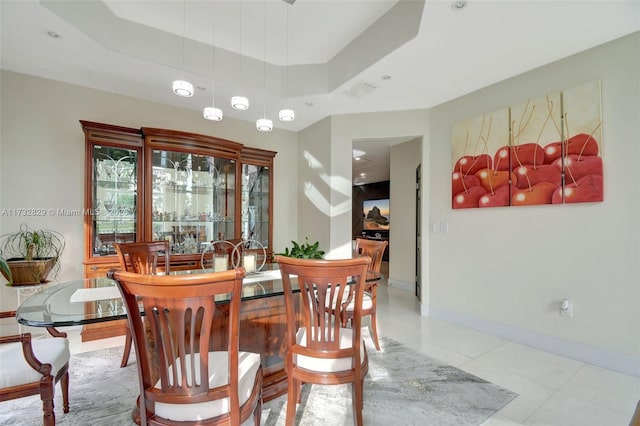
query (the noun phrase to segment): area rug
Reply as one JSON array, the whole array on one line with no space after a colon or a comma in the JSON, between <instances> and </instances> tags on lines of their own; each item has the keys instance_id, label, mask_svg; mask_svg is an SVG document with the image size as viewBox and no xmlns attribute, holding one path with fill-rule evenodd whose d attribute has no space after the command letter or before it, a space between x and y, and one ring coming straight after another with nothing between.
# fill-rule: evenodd
<instances>
[{"instance_id":1,"label":"area rug","mask_svg":"<svg viewBox=\"0 0 640 426\"><path fill-rule=\"evenodd\" d=\"M478 426L518 395L454 367L443 364L387 338L380 338L381 351L377 351L368 341L369 373L365 381L364 400L364 425L397 425ZM114 348L73 355L70 364L70 413L63 414L59 385L56 389L55 406L57 425L84 426L88 425L107 426L132 425L131 410L139 392L134 353L126 368L119 368L123 348ZM297 410L296 424L303 426L328 426L353 425L350 385L326 386L304 385L301 403ZM38 395L0 403L0 425L41 425L41 402ZM286 395L263 404L262 422L264 426L284 426L286 407Z\"/></svg>"}]
</instances>

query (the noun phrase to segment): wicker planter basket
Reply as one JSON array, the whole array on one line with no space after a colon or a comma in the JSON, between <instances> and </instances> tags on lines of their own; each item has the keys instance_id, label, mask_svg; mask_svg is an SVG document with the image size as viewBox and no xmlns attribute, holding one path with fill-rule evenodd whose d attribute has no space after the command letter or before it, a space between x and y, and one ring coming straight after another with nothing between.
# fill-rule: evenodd
<instances>
[{"instance_id":1,"label":"wicker planter basket","mask_svg":"<svg viewBox=\"0 0 640 426\"><path fill-rule=\"evenodd\" d=\"M58 258L35 259L29 261L22 258L9 258L7 262L11 270L13 280L12 283L13 286L28 285L32 285L46 282L46 278L53 268Z\"/></svg>"}]
</instances>

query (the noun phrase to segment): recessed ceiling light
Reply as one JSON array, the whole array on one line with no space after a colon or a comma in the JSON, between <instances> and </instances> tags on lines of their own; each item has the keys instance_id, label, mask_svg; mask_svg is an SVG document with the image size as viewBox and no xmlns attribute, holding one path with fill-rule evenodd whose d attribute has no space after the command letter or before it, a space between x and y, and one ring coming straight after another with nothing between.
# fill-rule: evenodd
<instances>
[{"instance_id":1,"label":"recessed ceiling light","mask_svg":"<svg viewBox=\"0 0 640 426\"><path fill-rule=\"evenodd\" d=\"M457 0L452 3L452 8L456 10L464 8L466 5L466 0Z\"/></svg>"},{"instance_id":2,"label":"recessed ceiling light","mask_svg":"<svg viewBox=\"0 0 640 426\"><path fill-rule=\"evenodd\" d=\"M52 38L61 38L61 35L53 31L48 31L47 34L49 36Z\"/></svg>"},{"instance_id":3,"label":"recessed ceiling light","mask_svg":"<svg viewBox=\"0 0 640 426\"><path fill-rule=\"evenodd\" d=\"M358 161L362 158L358 157L355 157L354 160L356 161Z\"/></svg>"}]
</instances>

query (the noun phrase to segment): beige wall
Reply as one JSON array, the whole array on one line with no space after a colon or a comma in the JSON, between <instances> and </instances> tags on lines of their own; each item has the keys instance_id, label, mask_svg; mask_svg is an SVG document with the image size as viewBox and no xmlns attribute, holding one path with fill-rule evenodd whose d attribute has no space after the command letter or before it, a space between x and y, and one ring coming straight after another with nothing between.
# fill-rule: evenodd
<instances>
[{"instance_id":1,"label":"beige wall","mask_svg":"<svg viewBox=\"0 0 640 426\"><path fill-rule=\"evenodd\" d=\"M200 112L176 108L160 104L14 73L2 71L0 101L1 115L0 120L0 210L24 207L77 209L83 207L84 157L84 135L79 123L80 119L137 128L145 126L179 130L211 135L240 142L248 146L277 151L274 169L274 250L281 251L297 234L297 134L276 129L268 134L257 132L253 123L226 118L221 122L210 122L203 119ZM62 259L62 270L58 280L80 279L83 274L83 217L50 216L31 218L2 215L0 219L0 233L14 231L23 221L34 227L45 227L61 231L67 239L67 247ZM2 306L15 305L15 291L1 285Z\"/></svg>"},{"instance_id":2,"label":"beige wall","mask_svg":"<svg viewBox=\"0 0 640 426\"><path fill-rule=\"evenodd\" d=\"M413 293L415 289L416 218L415 179L416 167L421 163L422 145L422 137L390 147L390 201L391 223L389 253L390 258L389 269L389 285L409 291Z\"/></svg>"},{"instance_id":3,"label":"beige wall","mask_svg":"<svg viewBox=\"0 0 640 426\"><path fill-rule=\"evenodd\" d=\"M298 194L298 215L304 220L299 220L296 241L303 242L307 236L311 243L318 241L321 249L325 250L327 259L332 256L331 249L332 245L331 236L331 217L334 209L331 203L332 192L331 137L331 129L332 123L330 118L326 118L300 132L299 137L298 165L299 169Z\"/></svg>"},{"instance_id":4,"label":"beige wall","mask_svg":"<svg viewBox=\"0 0 640 426\"><path fill-rule=\"evenodd\" d=\"M333 158L342 158L342 170L333 169L334 174L338 176L347 176L351 185L352 149L352 140L359 140L403 137L414 138L422 138L427 132L427 110L409 110L377 113L342 115L332 117L332 135L331 146ZM403 233L392 231L390 235L389 249L391 262L389 279L402 283L406 282L406 278L403 274L406 269L405 262L412 261L414 254L414 246L398 238ZM342 247L341 256L350 256L352 228L350 209L346 214L334 216L332 223L332 247ZM402 186L406 177L391 176L390 182L392 187L390 192L393 221L397 224L402 216L395 209L393 187L397 185ZM414 190L413 177L410 182L404 183L410 193ZM416 158L411 164L407 164L406 168L413 170L420 159ZM351 187L349 193L348 205L351 209ZM403 195L395 194L396 199L402 199ZM412 226L410 221L405 223L408 228ZM406 213L413 215L415 210Z\"/></svg>"},{"instance_id":5,"label":"beige wall","mask_svg":"<svg viewBox=\"0 0 640 426\"><path fill-rule=\"evenodd\" d=\"M572 357L640 375L640 143L640 32L532 71L431 109L431 120L428 171L430 186L429 211L433 221L448 221L449 234L429 234L430 268L423 284L430 294L429 314ZM452 164L450 140L452 124L460 120L594 80L602 81L603 150L605 202L575 205L469 210L452 210L449 178ZM569 318L559 316L559 303L564 297L574 301L574 316Z\"/></svg>"}]
</instances>

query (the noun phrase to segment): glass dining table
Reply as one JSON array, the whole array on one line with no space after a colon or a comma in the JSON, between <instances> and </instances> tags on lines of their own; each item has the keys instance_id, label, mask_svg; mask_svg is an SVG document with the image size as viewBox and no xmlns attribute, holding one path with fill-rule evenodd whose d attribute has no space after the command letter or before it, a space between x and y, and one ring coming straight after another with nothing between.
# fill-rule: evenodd
<instances>
[{"instance_id":1,"label":"glass dining table","mask_svg":"<svg viewBox=\"0 0 640 426\"><path fill-rule=\"evenodd\" d=\"M21 324L34 327L61 327L82 325L117 320L126 318L126 311L120 294L115 281L106 277L101 277L76 280L50 285L31 295L19 306L16 312L16 319ZM283 295L282 280L276 264L268 264L261 271L247 275L243 281L242 301ZM172 275L185 274L193 274L214 271L209 269L183 270L171 272Z\"/></svg>"},{"instance_id":2,"label":"glass dining table","mask_svg":"<svg viewBox=\"0 0 640 426\"><path fill-rule=\"evenodd\" d=\"M287 392L287 382L284 370L284 356L287 327L283 285L278 264L266 264L261 271L247 275L243 280L242 305L240 316L240 349L260 353L263 365L263 398L266 402ZM16 310L16 319L21 324L34 327L66 327L126 319L126 311L115 281L105 277L101 277L53 284L28 297ZM170 272L172 274L191 274L213 271L200 269ZM365 280L369 283L377 281L382 277L378 273L370 272Z\"/></svg>"}]
</instances>

